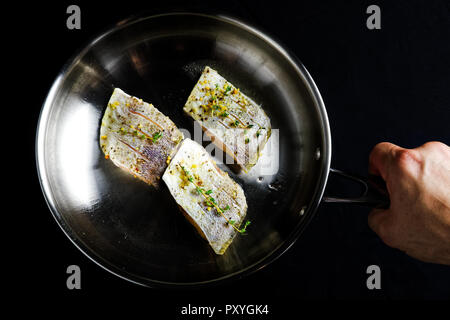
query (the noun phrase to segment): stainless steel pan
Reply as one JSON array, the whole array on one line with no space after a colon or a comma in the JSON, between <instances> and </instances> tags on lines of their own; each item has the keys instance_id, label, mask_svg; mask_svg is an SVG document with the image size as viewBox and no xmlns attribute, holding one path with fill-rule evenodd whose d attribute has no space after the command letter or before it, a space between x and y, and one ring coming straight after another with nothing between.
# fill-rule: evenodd
<instances>
[{"instance_id":1,"label":"stainless steel pan","mask_svg":"<svg viewBox=\"0 0 450 320\"><path fill-rule=\"evenodd\" d=\"M330 170L331 140L327 114L319 92L308 72L296 58L271 37L249 25L229 17L179 13L141 18L119 24L95 39L69 61L57 77L43 106L37 130L36 147L37 168L44 196L53 215L63 231L82 252L105 269L132 282L149 286L199 286L242 276L261 268L278 257L295 242L313 216L322 198ZM193 130L192 121L183 114L182 108L204 65L213 67L248 95L261 104L271 119L273 128L279 129L278 150L279 171L271 175L259 176L236 173L224 167L244 189L248 203L248 217L252 222L247 236L238 236L223 257L215 255L184 218L164 185L158 191L132 177L104 159L98 141L100 120L114 87L118 87L155 105L181 128ZM367 193L358 199L327 198L323 201L364 203L374 205L381 201Z\"/></svg>"}]
</instances>

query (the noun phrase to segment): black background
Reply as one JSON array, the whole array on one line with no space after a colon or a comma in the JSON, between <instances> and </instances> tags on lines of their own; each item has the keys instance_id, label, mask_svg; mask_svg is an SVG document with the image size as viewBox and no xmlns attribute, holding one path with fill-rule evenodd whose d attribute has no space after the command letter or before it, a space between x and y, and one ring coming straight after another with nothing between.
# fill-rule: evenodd
<instances>
[{"instance_id":1,"label":"black background","mask_svg":"<svg viewBox=\"0 0 450 320\"><path fill-rule=\"evenodd\" d=\"M123 19L135 15L184 10L202 12L232 14L268 32L293 51L311 73L323 97L329 115L333 144L332 166L362 175L366 175L368 154L375 143L389 141L404 147L415 147L433 139L450 144L450 6L448 1L255 1L150 1L93 2L73 0L50 3L18 3L5 12L9 23L3 23L4 51L12 52L15 59L9 66L13 92L28 101L2 107L21 112L21 119L13 121L23 136L19 168L8 170L21 176L8 201L13 199L19 204L11 215L15 221L7 229L15 233L5 244L13 252L6 264L12 269L7 277L14 282L14 291L21 297L30 292L33 298L44 297L49 302L57 298L88 297L92 300L107 296L121 298L144 297L146 307L152 310L165 304L167 315L177 315L180 307L189 303L219 305L234 303L270 304L273 316L283 311L298 311L302 303L287 303L304 299L347 299L376 300L409 299L450 299L450 267L423 263L383 244L367 225L368 209L346 205L321 204L316 216L303 235L282 257L269 266L248 277L229 284L204 290L164 291L144 288L120 279L98 267L73 246L56 224L43 198L37 177L34 154L34 143L37 121L42 104L53 81L67 60L96 35ZM82 272L82 290L70 292L66 287L66 267L72 264L80 265ZM368 290L366 286L366 267L372 264L380 266L382 274L382 290ZM81 7L81 30L67 30L66 25L66 9L72 3ZM372 3L381 7L381 30L367 30L366 25L366 9ZM351 192L350 186L339 181L330 181L326 193Z\"/></svg>"}]
</instances>

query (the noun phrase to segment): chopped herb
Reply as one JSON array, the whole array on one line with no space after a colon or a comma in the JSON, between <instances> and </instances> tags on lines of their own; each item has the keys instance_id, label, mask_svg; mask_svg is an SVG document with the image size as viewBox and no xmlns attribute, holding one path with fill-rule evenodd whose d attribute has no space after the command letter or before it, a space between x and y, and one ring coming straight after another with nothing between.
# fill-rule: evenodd
<instances>
[{"instance_id":1,"label":"chopped herb","mask_svg":"<svg viewBox=\"0 0 450 320\"><path fill-rule=\"evenodd\" d=\"M226 117L230 114L229 113L225 111L225 113L224 111L221 115L222 117Z\"/></svg>"},{"instance_id":2,"label":"chopped herb","mask_svg":"<svg viewBox=\"0 0 450 320\"><path fill-rule=\"evenodd\" d=\"M232 87L228 85L225 90L225 93L223 94L227 95L229 92L229 90L230 92L232 88L230 88Z\"/></svg>"},{"instance_id":3,"label":"chopped herb","mask_svg":"<svg viewBox=\"0 0 450 320\"><path fill-rule=\"evenodd\" d=\"M220 108L219 105L215 104L214 106L213 104L213 109L218 110Z\"/></svg>"},{"instance_id":4,"label":"chopped herb","mask_svg":"<svg viewBox=\"0 0 450 320\"><path fill-rule=\"evenodd\" d=\"M242 234L246 233L246 229L249 224L250 226L251 221L249 220L248 219L245 223L244 227L239 230L240 233Z\"/></svg>"},{"instance_id":5,"label":"chopped herb","mask_svg":"<svg viewBox=\"0 0 450 320\"><path fill-rule=\"evenodd\" d=\"M152 141L155 142L161 138L162 136L162 132L158 132L154 133L152 137Z\"/></svg>"},{"instance_id":6,"label":"chopped herb","mask_svg":"<svg viewBox=\"0 0 450 320\"><path fill-rule=\"evenodd\" d=\"M203 193L204 191L204 189L197 186L196 185L196 189L199 194Z\"/></svg>"},{"instance_id":7,"label":"chopped herb","mask_svg":"<svg viewBox=\"0 0 450 320\"><path fill-rule=\"evenodd\" d=\"M248 144L250 140L249 138L246 138L245 141L246 144Z\"/></svg>"},{"instance_id":8,"label":"chopped herb","mask_svg":"<svg viewBox=\"0 0 450 320\"><path fill-rule=\"evenodd\" d=\"M216 208L216 213L219 217L221 215L226 221L228 224L232 225L235 230L242 234L245 234L247 226L250 224L250 220L246 222L243 228L239 229L239 228L235 226L235 220L231 220L227 218L224 214L224 212L230 209L229 205L223 208L222 209L218 207L216 200L212 197L207 197L207 195L209 195L214 191L210 190L205 191L204 189L199 187L194 181L193 177L191 176L189 171L183 166L179 165L181 167L189 182L193 183L198 193L203 195L205 198L205 202L208 207L208 211L210 211L212 207Z\"/></svg>"},{"instance_id":9,"label":"chopped herb","mask_svg":"<svg viewBox=\"0 0 450 320\"><path fill-rule=\"evenodd\" d=\"M185 174L185 175L189 177L190 175L190 171L187 170L187 168L186 170L184 166L181 166L181 167L183 170Z\"/></svg>"},{"instance_id":10,"label":"chopped herb","mask_svg":"<svg viewBox=\"0 0 450 320\"><path fill-rule=\"evenodd\" d=\"M241 234L245 234L246 232L247 227L251 224L251 221L249 220L248 219L245 223L243 228L239 229L237 229ZM236 223L236 221L234 220L228 220L227 222L234 227Z\"/></svg>"}]
</instances>

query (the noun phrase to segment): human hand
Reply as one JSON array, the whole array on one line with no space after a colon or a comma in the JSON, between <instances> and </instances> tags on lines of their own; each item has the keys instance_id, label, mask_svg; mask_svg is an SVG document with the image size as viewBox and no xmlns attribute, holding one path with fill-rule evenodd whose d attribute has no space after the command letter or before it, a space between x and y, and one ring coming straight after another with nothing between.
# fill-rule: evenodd
<instances>
[{"instance_id":1,"label":"human hand","mask_svg":"<svg viewBox=\"0 0 450 320\"><path fill-rule=\"evenodd\" d=\"M398 249L413 257L423 261L450 265L450 148L445 144L438 142L430 142L414 149L405 149L390 143L384 142L374 147L369 157L369 173L379 175L385 180L390 199L390 206L387 210L375 209L369 214L368 221L369 225L387 245Z\"/></svg>"}]
</instances>

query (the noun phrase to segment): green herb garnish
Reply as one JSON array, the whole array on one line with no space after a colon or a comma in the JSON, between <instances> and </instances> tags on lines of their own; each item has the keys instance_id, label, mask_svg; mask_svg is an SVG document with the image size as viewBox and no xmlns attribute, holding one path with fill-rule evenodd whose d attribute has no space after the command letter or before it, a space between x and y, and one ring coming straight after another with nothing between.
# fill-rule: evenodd
<instances>
[{"instance_id":1,"label":"green herb garnish","mask_svg":"<svg viewBox=\"0 0 450 320\"><path fill-rule=\"evenodd\" d=\"M187 169L186 170L184 166L181 166L181 167L186 175L189 176L190 174L190 173Z\"/></svg>"},{"instance_id":2,"label":"green herb garnish","mask_svg":"<svg viewBox=\"0 0 450 320\"><path fill-rule=\"evenodd\" d=\"M154 133L151 139L154 143L155 142L161 138L162 136L162 132L158 132Z\"/></svg>"},{"instance_id":3,"label":"green herb garnish","mask_svg":"<svg viewBox=\"0 0 450 320\"><path fill-rule=\"evenodd\" d=\"M196 189L199 194L203 193L204 191L204 189L197 186L196 185Z\"/></svg>"},{"instance_id":4,"label":"green herb garnish","mask_svg":"<svg viewBox=\"0 0 450 320\"><path fill-rule=\"evenodd\" d=\"M242 234L245 234L246 232L247 227L251 224L251 221L249 220L246 221L243 228L239 229L238 230L235 226L236 222L235 220L228 220L228 223L234 227Z\"/></svg>"},{"instance_id":5,"label":"green herb garnish","mask_svg":"<svg viewBox=\"0 0 450 320\"><path fill-rule=\"evenodd\" d=\"M250 221L247 221L244 226L244 227L240 229L235 226L235 220L231 220L227 218L224 214L224 211L226 211L230 209L229 205L222 209L218 207L216 200L212 197L208 196L214 191L210 190L205 191L204 189L199 187L194 181L193 177L191 176L189 171L183 166L179 165L184 173L187 177L189 182L193 183L198 193L205 197L206 203L208 207L215 207L217 211L218 214L222 215L222 216L226 221L228 223L233 226L233 228L239 232L239 233L244 234L246 231L247 226L250 224Z\"/></svg>"},{"instance_id":6,"label":"green herb garnish","mask_svg":"<svg viewBox=\"0 0 450 320\"><path fill-rule=\"evenodd\" d=\"M246 233L246 228L247 230L248 225L250 225L251 221L249 220L247 220L244 225L245 226L238 231L242 234Z\"/></svg>"}]
</instances>

